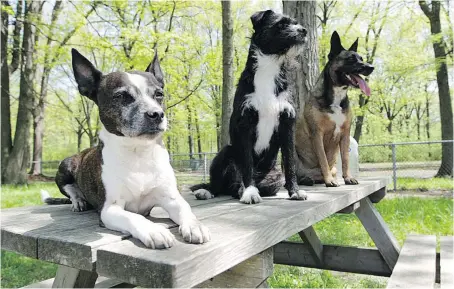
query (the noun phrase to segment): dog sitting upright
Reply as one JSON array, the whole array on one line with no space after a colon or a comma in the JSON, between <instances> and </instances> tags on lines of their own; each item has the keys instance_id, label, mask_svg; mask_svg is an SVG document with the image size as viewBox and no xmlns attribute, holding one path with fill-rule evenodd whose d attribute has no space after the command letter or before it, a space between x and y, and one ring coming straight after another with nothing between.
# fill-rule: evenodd
<instances>
[{"instance_id":1,"label":"dog sitting upright","mask_svg":"<svg viewBox=\"0 0 454 289\"><path fill-rule=\"evenodd\" d=\"M163 97L164 79L156 53L153 61L144 72L114 72L104 75L99 71L84 57L77 50L72 49L72 64L79 92L95 102L99 106L100 119L103 125L99 137L99 145L85 150L61 162L56 177L56 182L62 194L71 199L73 211L85 211L88 205L98 210L102 223L109 229L129 233L150 248L169 248L175 243L175 238L169 230L145 218L154 206L159 206L166 210L172 220L180 226L180 231L185 241L193 243L203 243L210 240L209 230L197 220L189 205L179 193L173 170L169 162L169 156L162 142L162 133L167 129L167 122L163 109ZM47 198L43 196L44 201L49 204L55 203L62 199Z\"/></svg>"},{"instance_id":2,"label":"dog sitting upright","mask_svg":"<svg viewBox=\"0 0 454 289\"><path fill-rule=\"evenodd\" d=\"M344 182L348 185L355 185L359 183L351 176L348 165L349 161L350 130L352 115L346 90L350 87L360 88L364 94L370 96L370 89L366 83L359 74L369 76L375 68L369 64L364 62L361 56L357 54L358 38L347 51L342 47L338 32L333 32L331 39L331 48L328 58L328 62L318 79L315 87L306 101L304 107L297 120L295 141L297 157L297 169L298 183L304 185L312 185L316 183L324 182L327 187L339 186L336 179L336 169L335 165L338 151L340 147Z\"/></svg>"},{"instance_id":3,"label":"dog sitting upright","mask_svg":"<svg viewBox=\"0 0 454 289\"><path fill-rule=\"evenodd\" d=\"M214 159L210 168L210 183L197 185L191 187L198 199L207 199L222 194L231 194L242 202L248 204L261 202L261 196L275 195L283 184L282 175L275 168L279 148L281 148L285 173L285 187L288 191L291 199L305 200L306 196L304 192L299 190L296 180L294 160L294 136L295 110L292 103L292 96L288 89L286 70L288 62L297 55L306 38L306 30L292 18L268 10L257 12L251 16L254 31L245 68L240 78L235 95L229 130L231 143L223 148Z\"/></svg>"}]
</instances>

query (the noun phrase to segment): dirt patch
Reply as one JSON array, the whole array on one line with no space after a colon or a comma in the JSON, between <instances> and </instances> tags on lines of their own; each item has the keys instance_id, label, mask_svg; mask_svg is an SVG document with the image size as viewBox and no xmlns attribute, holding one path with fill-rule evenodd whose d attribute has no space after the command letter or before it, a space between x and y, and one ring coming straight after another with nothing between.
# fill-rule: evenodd
<instances>
[{"instance_id":1,"label":"dirt patch","mask_svg":"<svg viewBox=\"0 0 454 289\"><path fill-rule=\"evenodd\" d=\"M42 175L29 175L28 177L28 181L31 182L54 182L55 178L53 177L46 176L41 174Z\"/></svg>"}]
</instances>

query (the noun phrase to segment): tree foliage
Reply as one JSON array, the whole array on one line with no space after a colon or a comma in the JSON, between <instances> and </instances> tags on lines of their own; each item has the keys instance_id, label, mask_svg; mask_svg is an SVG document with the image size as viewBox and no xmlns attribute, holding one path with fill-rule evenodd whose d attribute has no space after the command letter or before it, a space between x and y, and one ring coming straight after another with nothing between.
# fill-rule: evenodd
<instances>
[{"instance_id":1,"label":"tree foliage","mask_svg":"<svg viewBox=\"0 0 454 289\"><path fill-rule=\"evenodd\" d=\"M59 160L97 143L97 133L101 127L96 106L79 95L72 75L70 48L75 47L91 60L104 73L120 70L145 70L157 49L165 75L165 101L170 127L164 138L170 153L207 152L218 151L221 141L222 105L222 7L219 1L100 1L92 0L46 1L40 3L33 15L24 16L29 0L2 1L2 44L6 43L2 52L2 168L22 135L26 140L21 145L37 149L36 127L42 131L42 160ZM325 63L331 33L337 29L344 43L351 43L359 36L359 53L377 68L368 80L373 93L367 99L356 90L349 92L356 117L353 127L358 128L355 136L363 143L380 143L396 141L441 139L441 127L437 81L434 71L440 64L438 59L434 62L432 45L438 38L445 41L446 62L453 64L452 49L452 23L447 2L440 2L440 15L441 33L432 35L426 17L417 2L376 1L317 1L318 56L320 67ZM244 66L252 28L248 17L257 10L270 8L282 11L282 3L269 1L242 2L232 1L231 10L233 21L233 80L234 86ZM36 31L33 41L32 61L27 73L24 69L27 59L22 48L28 18ZM28 113L31 117L26 130L18 129ZM433 159L440 159L440 151L428 151L428 156ZM23 101L24 90L27 86L32 98ZM33 72L34 78L23 74ZM26 161L25 167L30 167L30 162ZM29 148L28 158L33 154Z\"/></svg>"}]
</instances>

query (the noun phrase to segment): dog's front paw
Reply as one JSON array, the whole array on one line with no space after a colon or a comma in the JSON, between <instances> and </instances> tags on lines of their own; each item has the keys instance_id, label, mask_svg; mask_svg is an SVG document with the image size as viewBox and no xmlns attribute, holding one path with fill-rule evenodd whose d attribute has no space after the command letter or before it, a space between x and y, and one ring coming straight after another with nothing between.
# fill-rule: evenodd
<instances>
[{"instance_id":1,"label":"dog's front paw","mask_svg":"<svg viewBox=\"0 0 454 289\"><path fill-rule=\"evenodd\" d=\"M358 185L359 183L355 178L351 177L345 177L344 180L345 184L348 185Z\"/></svg>"},{"instance_id":2,"label":"dog's front paw","mask_svg":"<svg viewBox=\"0 0 454 289\"><path fill-rule=\"evenodd\" d=\"M213 198L214 198L214 194L213 196L208 190L204 189L199 189L194 192L196 199L201 200L207 200Z\"/></svg>"},{"instance_id":3,"label":"dog's front paw","mask_svg":"<svg viewBox=\"0 0 454 289\"><path fill-rule=\"evenodd\" d=\"M258 189L254 186L250 186L246 188L241 196L240 202L247 204L254 204L259 203L263 200L262 199L260 196Z\"/></svg>"},{"instance_id":4,"label":"dog's front paw","mask_svg":"<svg viewBox=\"0 0 454 289\"><path fill-rule=\"evenodd\" d=\"M190 220L192 221L187 221L181 224L179 228L180 233L183 237L184 240L190 243L197 244L201 244L210 241L211 237L210 238L210 233L207 227L203 225L200 221L196 220Z\"/></svg>"},{"instance_id":5,"label":"dog's front paw","mask_svg":"<svg viewBox=\"0 0 454 289\"><path fill-rule=\"evenodd\" d=\"M141 228L138 229L136 234L134 237L138 238L144 245L150 248L155 249L160 249L169 248L173 246L175 242L175 238L173 234L166 228L160 225L149 222L144 222Z\"/></svg>"},{"instance_id":6,"label":"dog's front paw","mask_svg":"<svg viewBox=\"0 0 454 289\"><path fill-rule=\"evenodd\" d=\"M303 190L294 190L296 191L292 192L289 191L290 200L307 200L307 195L305 191Z\"/></svg>"},{"instance_id":7,"label":"dog's front paw","mask_svg":"<svg viewBox=\"0 0 454 289\"><path fill-rule=\"evenodd\" d=\"M74 212L82 212L87 210L87 202L80 198L75 198L71 199L72 204L71 205L71 210Z\"/></svg>"},{"instance_id":8,"label":"dog's front paw","mask_svg":"<svg viewBox=\"0 0 454 289\"><path fill-rule=\"evenodd\" d=\"M332 178L329 178L325 180L325 183L326 187L338 187L339 185L336 179Z\"/></svg>"}]
</instances>

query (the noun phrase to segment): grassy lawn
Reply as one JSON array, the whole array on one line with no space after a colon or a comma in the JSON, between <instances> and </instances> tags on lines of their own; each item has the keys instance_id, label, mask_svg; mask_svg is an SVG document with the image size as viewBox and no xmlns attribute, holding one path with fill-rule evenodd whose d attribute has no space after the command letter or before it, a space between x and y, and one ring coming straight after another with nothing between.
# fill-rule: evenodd
<instances>
[{"instance_id":1,"label":"grassy lawn","mask_svg":"<svg viewBox=\"0 0 454 289\"><path fill-rule=\"evenodd\" d=\"M401 178L397 177L397 188L400 190L417 190L421 191L438 190L453 190L453 179L447 178L431 178L425 179L405 178Z\"/></svg>"},{"instance_id":2,"label":"grassy lawn","mask_svg":"<svg viewBox=\"0 0 454 289\"><path fill-rule=\"evenodd\" d=\"M420 234L453 235L453 200L445 198L435 198L399 197L384 200L377 204L377 208L398 240L402 245L407 234L413 233ZM287 266L276 265L274 273L269 279L270 287L315 288L336 288L340 287L363 288L377 288L386 286L386 278L302 268ZM19 287L53 277L56 271L55 265L20 256L14 253L2 251L1 260L1 287ZM354 215L336 215L318 223L314 227L323 243L330 244L370 247L375 245ZM1 208L7 208L40 204L39 189L47 189L54 197L60 194L54 183L35 183L25 187L2 186L1 201ZM194 178L180 180L185 184L194 182ZM298 235L289 238L294 241L299 241Z\"/></svg>"}]
</instances>

